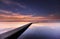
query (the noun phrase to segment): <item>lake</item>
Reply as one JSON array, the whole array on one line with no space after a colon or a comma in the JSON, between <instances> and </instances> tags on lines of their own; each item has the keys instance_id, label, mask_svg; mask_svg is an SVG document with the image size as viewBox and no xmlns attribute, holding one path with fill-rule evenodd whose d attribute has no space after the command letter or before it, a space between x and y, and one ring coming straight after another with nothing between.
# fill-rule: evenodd
<instances>
[{"instance_id":1,"label":"lake","mask_svg":"<svg viewBox=\"0 0 60 39\"><path fill-rule=\"evenodd\" d=\"M18 39L60 39L60 23L58 22L54 22L56 23L35 23L30 26L21 36L20 35ZM0 34L4 33L10 30L14 29L18 27L20 27L30 22L0 22Z\"/></svg>"},{"instance_id":2,"label":"lake","mask_svg":"<svg viewBox=\"0 0 60 39\"><path fill-rule=\"evenodd\" d=\"M18 39L60 39L60 23L37 23L33 24L21 35Z\"/></svg>"},{"instance_id":3,"label":"lake","mask_svg":"<svg viewBox=\"0 0 60 39\"><path fill-rule=\"evenodd\" d=\"M0 22L0 34L1 34L14 29L22 26L29 23L30 22Z\"/></svg>"}]
</instances>

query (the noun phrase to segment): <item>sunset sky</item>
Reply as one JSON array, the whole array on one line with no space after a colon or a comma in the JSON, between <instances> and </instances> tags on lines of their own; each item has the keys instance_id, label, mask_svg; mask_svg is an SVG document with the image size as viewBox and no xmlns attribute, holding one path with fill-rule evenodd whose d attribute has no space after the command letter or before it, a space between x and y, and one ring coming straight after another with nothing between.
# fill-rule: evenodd
<instances>
[{"instance_id":1,"label":"sunset sky","mask_svg":"<svg viewBox=\"0 0 60 39\"><path fill-rule=\"evenodd\" d=\"M48 22L52 21L50 22L55 21L60 21L60 0L0 0L0 21L5 21L14 22L12 21L19 22L45 22L50 21Z\"/></svg>"},{"instance_id":2,"label":"sunset sky","mask_svg":"<svg viewBox=\"0 0 60 39\"><path fill-rule=\"evenodd\" d=\"M54 36L59 36L60 39L60 0L0 0L0 34L4 33L10 30L12 30L16 28L21 27L22 26L29 23L32 22L32 25L28 28L28 30L27 30L25 35L22 36L28 35L27 38L31 34L31 37L30 37L31 38L31 37L34 37L36 39L35 36L37 36L38 35L38 38L40 34L42 32L42 36L44 34L44 36L47 36L45 34L48 34L48 36L47 37L50 36L50 31L49 31L51 29L52 32L51 37L54 35ZM40 30L42 30L40 31ZM48 32L46 33L46 32ZM29 34L29 33L31 33ZM43 31L43 32L42 32ZM49 34L48 34L49 33ZM23 37L22 37L23 38ZM50 38L49 39L50 39Z\"/></svg>"}]
</instances>

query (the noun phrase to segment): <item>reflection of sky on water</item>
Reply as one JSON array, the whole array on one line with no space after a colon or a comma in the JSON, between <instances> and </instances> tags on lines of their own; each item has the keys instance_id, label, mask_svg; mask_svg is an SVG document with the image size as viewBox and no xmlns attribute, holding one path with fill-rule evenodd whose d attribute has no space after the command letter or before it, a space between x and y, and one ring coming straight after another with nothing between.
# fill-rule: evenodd
<instances>
[{"instance_id":1,"label":"reflection of sky on water","mask_svg":"<svg viewBox=\"0 0 60 39\"><path fill-rule=\"evenodd\" d=\"M0 22L0 34L1 34L14 29L26 24L30 22Z\"/></svg>"},{"instance_id":2,"label":"reflection of sky on water","mask_svg":"<svg viewBox=\"0 0 60 39\"><path fill-rule=\"evenodd\" d=\"M36 23L38 24L34 24L29 27L18 39L60 39L60 23Z\"/></svg>"},{"instance_id":3,"label":"reflection of sky on water","mask_svg":"<svg viewBox=\"0 0 60 39\"><path fill-rule=\"evenodd\" d=\"M54 39L58 39L56 38L60 39L60 23L34 23L36 24L32 24L21 36L21 37L18 38L21 39L49 39L53 38ZM25 22L0 22L0 34L8 31L14 29L23 25L28 24Z\"/></svg>"}]
</instances>

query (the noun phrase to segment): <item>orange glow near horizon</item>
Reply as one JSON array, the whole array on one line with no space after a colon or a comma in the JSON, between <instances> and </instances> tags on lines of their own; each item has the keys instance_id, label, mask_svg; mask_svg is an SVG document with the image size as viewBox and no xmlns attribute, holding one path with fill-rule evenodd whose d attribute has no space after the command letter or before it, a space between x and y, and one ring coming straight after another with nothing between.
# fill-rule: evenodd
<instances>
[{"instance_id":1,"label":"orange glow near horizon","mask_svg":"<svg viewBox=\"0 0 60 39\"><path fill-rule=\"evenodd\" d=\"M26 22L35 21L41 21L48 20L52 20L46 17L40 16L26 15L10 15L0 14L0 21L23 21L21 22L26 21Z\"/></svg>"},{"instance_id":2,"label":"orange glow near horizon","mask_svg":"<svg viewBox=\"0 0 60 39\"><path fill-rule=\"evenodd\" d=\"M36 17L32 15L23 15L19 14L21 15L17 15L13 14L15 15L10 15L0 14L0 21L27 21L25 22L35 21L44 20L46 18L41 16L37 17Z\"/></svg>"},{"instance_id":3,"label":"orange glow near horizon","mask_svg":"<svg viewBox=\"0 0 60 39\"><path fill-rule=\"evenodd\" d=\"M4 21L9 22L7 21L11 22L15 22L13 21L19 22L17 21L22 22L37 22L41 21L50 20L60 19L60 18L55 17L53 16L54 17L50 16L45 17L43 16L39 16L27 15L23 15L18 13L14 13L9 11L0 10L1 11L6 14L0 14L0 21Z\"/></svg>"}]
</instances>

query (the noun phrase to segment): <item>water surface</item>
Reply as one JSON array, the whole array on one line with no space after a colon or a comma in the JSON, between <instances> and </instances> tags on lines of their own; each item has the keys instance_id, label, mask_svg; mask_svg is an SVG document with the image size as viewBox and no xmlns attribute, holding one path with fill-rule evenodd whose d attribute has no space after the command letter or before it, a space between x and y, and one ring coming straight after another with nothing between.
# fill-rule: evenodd
<instances>
[{"instance_id":1,"label":"water surface","mask_svg":"<svg viewBox=\"0 0 60 39\"><path fill-rule=\"evenodd\" d=\"M35 23L30 26L21 36L20 35L18 39L60 39L60 23L56 22L58 23ZM0 34L4 33L8 31L22 26L28 23L29 22L0 22Z\"/></svg>"},{"instance_id":2,"label":"water surface","mask_svg":"<svg viewBox=\"0 0 60 39\"><path fill-rule=\"evenodd\" d=\"M60 23L37 23L33 24L21 35L18 39L60 39Z\"/></svg>"},{"instance_id":3,"label":"water surface","mask_svg":"<svg viewBox=\"0 0 60 39\"><path fill-rule=\"evenodd\" d=\"M4 33L17 28L29 23L30 22L0 22L0 34Z\"/></svg>"}]
</instances>

